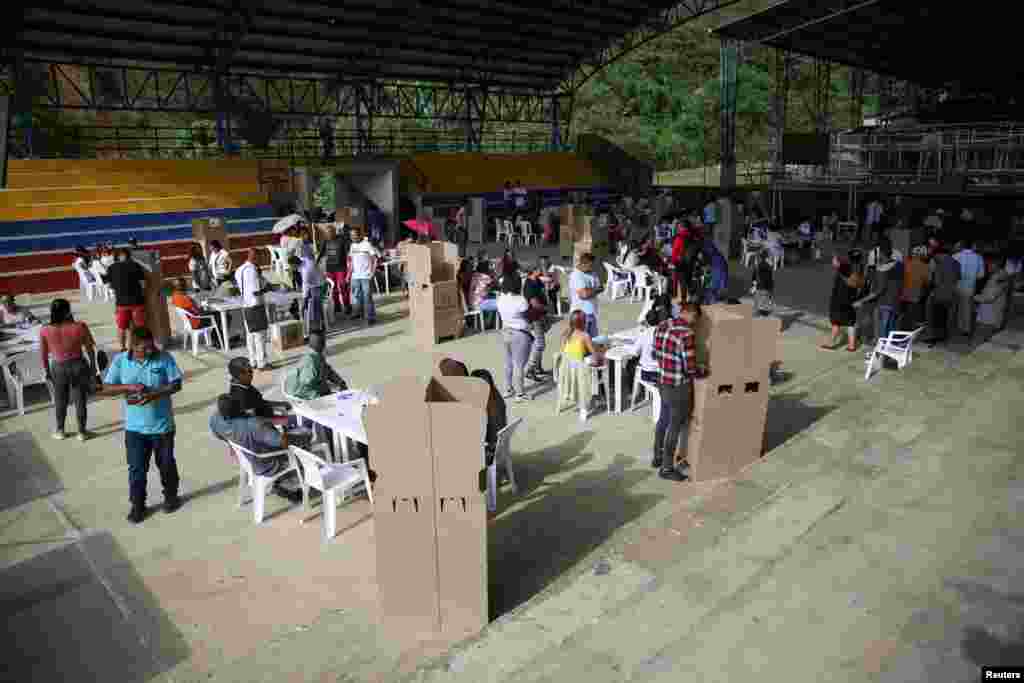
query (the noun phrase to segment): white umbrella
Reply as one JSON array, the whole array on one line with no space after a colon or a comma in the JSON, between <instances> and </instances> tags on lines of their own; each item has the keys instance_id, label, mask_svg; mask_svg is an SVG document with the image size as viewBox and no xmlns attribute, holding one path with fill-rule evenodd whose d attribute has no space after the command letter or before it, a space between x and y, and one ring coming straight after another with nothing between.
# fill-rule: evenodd
<instances>
[{"instance_id":1,"label":"white umbrella","mask_svg":"<svg viewBox=\"0 0 1024 683\"><path fill-rule=\"evenodd\" d=\"M273 234L278 234L283 233L305 220L300 214L292 214L291 215L284 217L275 224L272 230Z\"/></svg>"}]
</instances>

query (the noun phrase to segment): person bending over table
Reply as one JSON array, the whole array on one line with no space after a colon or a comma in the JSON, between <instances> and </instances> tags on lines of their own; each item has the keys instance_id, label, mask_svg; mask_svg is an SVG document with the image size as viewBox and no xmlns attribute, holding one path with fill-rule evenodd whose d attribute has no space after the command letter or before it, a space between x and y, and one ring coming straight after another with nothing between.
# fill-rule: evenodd
<instances>
[{"instance_id":1,"label":"person bending over table","mask_svg":"<svg viewBox=\"0 0 1024 683\"><path fill-rule=\"evenodd\" d=\"M222 440L231 442L245 449L244 455L251 465L255 476L271 477L289 468L290 460L287 453L259 458L260 454L286 450L292 444L308 450L310 441L277 429L271 420L258 416L248 416L240 401L228 394L218 396L216 409L210 417L209 427L214 436ZM273 485L274 493L293 502L301 502L302 496L297 474L293 473L275 481Z\"/></svg>"},{"instance_id":2,"label":"person bending over table","mask_svg":"<svg viewBox=\"0 0 1024 683\"><path fill-rule=\"evenodd\" d=\"M303 357L298 366L286 379L285 388L288 394L298 399L306 401L329 395L333 388L339 391L346 391L348 386L344 379L328 364L324 355L325 337L322 333L312 332L308 344L310 351ZM369 467L368 448L366 444L357 443L360 457L364 457L372 482L377 475ZM333 435L329 433L327 441L333 445Z\"/></svg>"}]
</instances>

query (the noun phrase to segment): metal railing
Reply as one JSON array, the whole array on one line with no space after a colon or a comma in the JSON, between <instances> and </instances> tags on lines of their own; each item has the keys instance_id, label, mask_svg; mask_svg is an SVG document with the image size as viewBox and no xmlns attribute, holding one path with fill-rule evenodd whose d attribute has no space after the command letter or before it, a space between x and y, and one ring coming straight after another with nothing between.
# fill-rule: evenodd
<instances>
[{"instance_id":1,"label":"metal railing","mask_svg":"<svg viewBox=\"0 0 1024 683\"><path fill-rule=\"evenodd\" d=\"M258 148L242 140L233 141L231 155L243 158L297 160L344 158L364 155L403 156L427 152L455 152L522 153L552 151L549 134L543 133L486 133L479 148L469 147L462 131L395 131L375 136L366 143L354 134L338 133L326 140L316 130L289 128L276 135L265 148ZM10 130L11 158L97 158L138 159L213 159L228 156L209 130L170 126L71 126L58 132ZM563 145L557 151L572 151L572 146Z\"/></svg>"}]
</instances>

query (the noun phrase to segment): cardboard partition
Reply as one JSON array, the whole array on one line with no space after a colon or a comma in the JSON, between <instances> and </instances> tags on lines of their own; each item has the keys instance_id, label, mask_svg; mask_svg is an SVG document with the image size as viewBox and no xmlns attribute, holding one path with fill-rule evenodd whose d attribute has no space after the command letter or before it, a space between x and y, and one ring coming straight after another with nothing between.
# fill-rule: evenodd
<instances>
[{"instance_id":1,"label":"cardboard partition","mask_svg":"<svg viewBox=\"0 0 1024 683\"><path fill-rule=\"evenodd\" d=\"M437 526L438 590L441 631L446 635L461 638L474 635L487 625L489 618L488 583L487 512L485 500L478 495L466 496L443 496L438 499Z\"/></svg>"},{"instance_id":2,"label":"cardboard partition","mask_svg":"<svg viewBox=\"0 0 1024 683\"><path fill-rule=\"evenodd\" d=\"M457 245L447 242L434 241L428 244L407 244L402 246L402 254L407 259L406 268L412 275L416 283L435 283L455 280L460 262Z\"/></svg>"},{"instance_id":3,"label":"cardboard partition","mask_svg":"<svg viewBox=\"0 0 1024 683\"><path fill-rule=\"evenodd\" d=\"M702 308L703 315L694 328L698 362L706 364L711 373L731 375L758 374L769 369L771 363L776 360L778 339L781 332L781 321L777 318L752 318L753 307L749 304L732 305L717 304Z\"/></svg>"},{"instance_id":4,"label":"cardboard partition","mask_svg":"<svg viewBox=\"0 0 1024 683\"><path fill-rule=\"evenodd\" d=\"M422 636L439 633L442 629L439 601L439 575L437 561L437 535L434 496L428 494L384 497L381 490L375 490L373 519L377 562L378 603L385 630L397 637ZM383 452L374 440L374 466L378 473L378 482L382 482L378 454Z\"/></svg>"},{"instance_id":5,"label":"cardboard partition","mask_svg":"<svg viewBox=\"0 0 1024 683\"><path fill-rule=\"evenodd\" d=\"M282 352L303 346L303 337L304 333L303 324L299 321L289 321L285 322L281 322L270 325L270 336L272 349L277 352Z\"/></svg>"},{"instance_id":6,"label":"cardboard partition","mask_svg":"<svg viewBox=\"0 0 1024 683\"><path fill-rule=\"evenodd\" d=\"M478 378L410 377L391 380L380 387L380 404L367 408L367 435L374 448L374 466L378 475L374 499L374 518L377 554L379 603L386 630L418 634L453 633L464 636L475 634L488 622L487 513L481 484L484 480L483 443L490 386Z\"/></svg>"}]
</instances>

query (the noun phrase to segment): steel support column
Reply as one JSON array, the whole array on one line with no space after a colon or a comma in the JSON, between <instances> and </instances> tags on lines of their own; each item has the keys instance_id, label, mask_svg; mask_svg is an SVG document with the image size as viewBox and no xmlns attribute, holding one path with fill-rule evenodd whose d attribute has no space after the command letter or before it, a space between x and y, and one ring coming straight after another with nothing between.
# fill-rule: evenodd
<instances>
[{"instance_id":1,"label":"steel support column","mask_svg":"<svg viewBox=\"0 0 1024 683\"><path fill-rule=\"evenodd\" d=\"M769 135L772 151L772 184L784 180L785 170L784 135L785 135L790 82L797 60L793 54L783 50L775 50L775 69L774 88ZM772 217L781 220L783 212L781 193L773 189L770 195L771 199L770 213Z\"/></svg>"},{"instance_id":2,"label":"steel support column","mask_svg":"<svg viewBox=\"0 0 1024 683\"><path fill-rule=\"evenodd\" d=\"M465 92L466 126L466 151L481 151L487 116L487 88L467 88Z\"/></svg>"},{"instance_id":3,"label":"steel support column","mask_svg":"<svg viewBox=\"0 0 1024 683\"><path fill-rule=\"evenodd\" d=\"M373 150L373 119L376 107L376 83L361 83L354 86L355 104L355 127L357 155L371 154Z\"/></svg>"},{"instance_id":4,"label":"steel support column","mask_svg":"<svg viewBox=\"0 0 1024 683\"><path fill-rule=\"evenodd\" d=\"M851 128L857 128L863 125L864 88L865 88L866 75L864 71L860 69L850 68L849 71L850 125Z\"/></svg>"},{"instance_id":5,"label":"steel support column","mask_svg":"<svg viewBox=\"0 0 1024 683\"><path fill-rule=\"evenodd\" d=\"M732 191L736 185L736 117L738 78L738 42L730 39L723 39L720 45L720 150L720 188L723 193Z\"/></svg>"},{"instance_id":6,"label":"steel support column","mask_svg":"<svg viewBox=\"0 0 1024 683\"><path fill-rule=\"evenodd\" d=\"M0 189L7 189L8 154L8 133L11 121L11 97L3 94L0 98Z\"/></svg>"},{"instance_id":7,"label":"steel support column","mask_svg":"<svg viewBox=\"0 0 1024 683\"><path fill-rule=\"evenodd\" d=\"M814 97L815 131L820 134L828 134L832 128L831 97L831 63L820 59L814 59Z\"/></svg>"},{"instance_id":8,"label":"steel support column","mask_svg":"<svg viewBox=\"0 0 1024 683\"><path fill-rule=\"evenodd\" d=\"M561 120L561 108L558 96L552 96L551 101L551 151L560 151L562 147Z\"/></svg>"}]
</instances>

